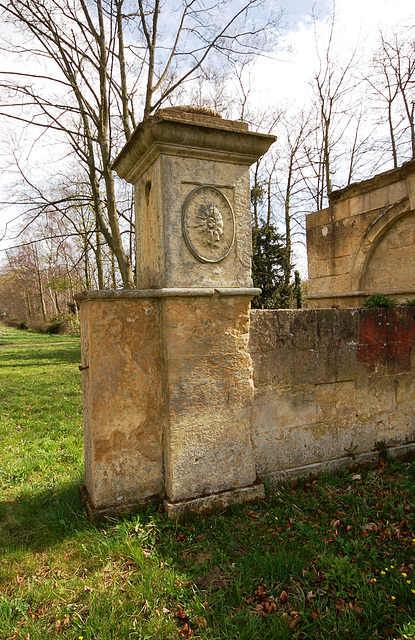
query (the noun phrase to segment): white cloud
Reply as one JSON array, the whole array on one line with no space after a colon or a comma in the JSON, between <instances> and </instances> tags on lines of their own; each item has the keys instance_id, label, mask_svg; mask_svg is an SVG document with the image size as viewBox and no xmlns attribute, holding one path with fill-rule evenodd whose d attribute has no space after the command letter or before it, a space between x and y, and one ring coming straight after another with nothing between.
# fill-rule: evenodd
<instances>
[{"instance_id":1,"label":"white cloud","mask_svg":"<svg viewBox=\"0 0 415 640\"><path fill-rule=\"evenodd\" d=\"M270 105L284 101L302 103L309 99L309 89L308 82L317 68L316 39L323 49L325 37L329 35L330 21L327 11L328 6L325 0L316 3L314 9L315 21L312 15L313 7L311 2L307 3L301 0L286 5L294 19L295 25L280 41L282 51L275 54L273 59L262 58L257 61L255 71L256 82L255 94L262 102ZM379 42L379 31L386 32L414 24L415 9L413 0L336 0L335 38L333 50L337 51L340 59L347 60L355 49L362 60L369 58ZM304 10L307 4L310 11Z\"/></svg>"}]
</instances>

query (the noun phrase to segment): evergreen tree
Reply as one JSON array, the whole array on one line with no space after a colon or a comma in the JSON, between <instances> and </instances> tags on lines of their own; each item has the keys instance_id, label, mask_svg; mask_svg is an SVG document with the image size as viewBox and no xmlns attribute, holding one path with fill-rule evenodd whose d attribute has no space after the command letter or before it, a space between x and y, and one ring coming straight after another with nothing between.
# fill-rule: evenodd
<instances>
[{"instance_id":1,"label":"evergreen tree","mask_svg":"<svg viewBox=\"0 0 415 640\"><path fill-rule=\"evenodd\" d=\"M283 236L277 232L276 228L271 222L272 210L269 189L266 194L267 204L267 213L266 220L260 219L259 212L264 200L265 192L263 185L258 181L258 163L254 176L254 184L251 190L252 218L252 243L253 247L252 274L254 286L262 289L262 294L253 298L252 303L253 308L273 309L280 308L290 308L294 293L294 287L287 279L286 274L291 272L292 266L290 262L290 252Z\"/></svg>"},{"instance_id":2,"label":"evergreen tree","mask_svg":"<svg viewBox=\"0 0 415 640\"><path fill-rule=\"evenodd\" d=\"M287 257L283 239L272 224L267 224L261 220L259 226L253 226L252 230L253 250L252 273L254 286L262 289L262 294L252 299L252 307L266 309L285 308L289 307L292 295L292 286L284 284L284 276Z\"/></svg>"}]
</instances>

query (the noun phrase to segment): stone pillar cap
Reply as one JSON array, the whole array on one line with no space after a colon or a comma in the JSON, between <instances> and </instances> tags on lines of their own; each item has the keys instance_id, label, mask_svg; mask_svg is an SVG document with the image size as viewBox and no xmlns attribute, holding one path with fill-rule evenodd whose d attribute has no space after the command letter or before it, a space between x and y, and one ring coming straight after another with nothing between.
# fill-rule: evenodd
<instances>
[{"instance_id":1,"label":"stone pillar cap","mask_svg":"<svg viewBox=\"0 0 415 640\"><path fill-rule=\"evenodd\" d=\"M114 161L112 167L120 177L133 184L148 165L161 153L186 157L196 157L234 163L249 166L258 160L269 148L276 139L275 135L263 134L249 131L247 123L224 119L214 110L190 105L186 106L161 109L137 126L129 140Z\"/></svg>"}]
</instances>

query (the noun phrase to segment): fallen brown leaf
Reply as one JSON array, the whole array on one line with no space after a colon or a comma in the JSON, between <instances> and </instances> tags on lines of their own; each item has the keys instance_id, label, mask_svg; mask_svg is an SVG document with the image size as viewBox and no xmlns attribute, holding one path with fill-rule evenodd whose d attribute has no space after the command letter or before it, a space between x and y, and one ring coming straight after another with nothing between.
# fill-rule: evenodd
<instances>
[{"instance_id":1,"label":"fallen brown leaf","mask_svg":"<svg viewBox=\"0 0 415 640\"><path fill-rule=\"evenodd\" d=\"M182 620L186 620L187 622L189 618L187 613L185 609L180 605L179 604L174 615L177 619Z\"/></svg>"},{"instance_id":2,"label":"fallen brown leaf","mask_svg":"<svg viewBox=\"0 0 415 640\"><path fill-rule=\"evenodd\" d=\"M296 616L290 621L289 626L291 629L295 629L299 624L301 620L301 618L300 616Z\"/></svg>"},{"instance_id":3,"label":"fallen brown leaf","mask_svg":"<svg viewBox=\"0 0 415 640\"><path fill-rule=\"evenodd\" d=\"M193 632L191 628L187 622L186 622L182 628L180 632L180 635L182 635L182 637L189 638L193 635Z\"/></svg>"},{"instance_id":4,"label":"fallen brown leaf","mask_svg":"<svg viewBox=\"0 0 415 640\"><path fill-rule=\"evenodd\" d=\"M61 630L63 627L67 627L68 626L70 622L70 617L68 613L62 620L59 620L59 619L55 621L55 627L57 630Z\"/></svg>"},{"instance_id":5,"label":"fallen brown leaf","mask_svg":"<svg viewBox=\"0 0 415 640\"><path fill-rule=\"evenodd\" d=\"M207 628L207 622L206 618L202 616L197 616L199 617L195 617L193 621L195 625L205 629Z\"/></svg>"}]
</instances>

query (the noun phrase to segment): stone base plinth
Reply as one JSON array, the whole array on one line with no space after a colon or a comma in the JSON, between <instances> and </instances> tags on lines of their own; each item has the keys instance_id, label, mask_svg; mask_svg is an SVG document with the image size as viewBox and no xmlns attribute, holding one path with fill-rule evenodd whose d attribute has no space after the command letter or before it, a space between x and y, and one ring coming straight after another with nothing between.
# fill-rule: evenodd
<instances>
[{"instance_id":1,"label":"stone base plinth","mask_svg":"<svg viewBox=\"0 0 415 640\"><path fill-rule=\"evenodd\" d=\"M305 479L309 480L320 476L324 473L330 473L334 474L339 473L345 470L359 470L372 467L379 461L379 451L371 451L355 455L354 460L349 456L345 456L331 460L327 460L298 467L294 467L280 470L265 474L264 477L268 484L274 486L280 484L293 484L297 482L301 479ZM402 445L387 447L387 452L390 456L399 460L411 460L415 452L415 443L408 443Z\"/></svg>"},{"instance_id":2,"label":"stone base plinth","mask_svg":"<svg viewBox=\"0 0 415 640\"><path fill-rule=\"evenodd\" d=\"M262 483L258 482L250 486L231 490L194 499L174 503L164 500L164 508L170 518L178 518L190 513L195 513L207 515L217 510L222 510L232 505L253 503L265 497L265 491Z\"/></svg>"},{"instance_id":3,"label":"stone base plinth","mask_svg":"<svg viewBox=\"0 0 415 640\"><path fill-rule=\"evenodd\" d=\"M84 505L89 520L96 522L103 522L112 519L133 514L146 507L150 502L155 503L161 503L160 495L151 496L141 500L137 500L130 503L115 504L97 508L93 505L86 486L82 485L79 490L79 495L81 500Z\"/></svg>"}]
</instances>

